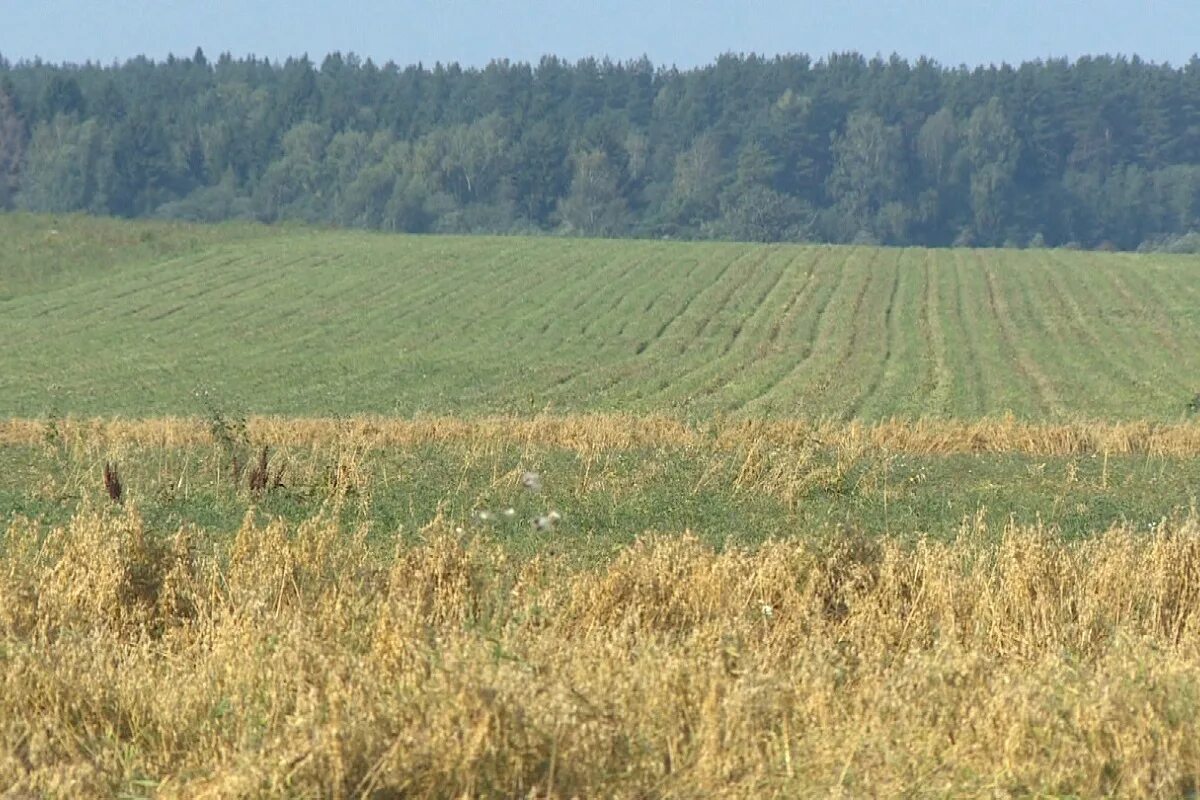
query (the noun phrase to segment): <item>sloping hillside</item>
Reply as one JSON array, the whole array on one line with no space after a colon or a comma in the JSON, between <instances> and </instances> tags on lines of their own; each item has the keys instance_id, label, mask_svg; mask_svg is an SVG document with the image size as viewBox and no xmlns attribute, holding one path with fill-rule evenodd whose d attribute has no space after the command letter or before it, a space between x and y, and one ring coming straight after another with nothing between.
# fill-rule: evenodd
<instances>
[{"instance_id":1,"label":"sloping hillside","mask_svg":"<svg viewBox=\"0 0 1200 800\"><path fill-rule=\"evenodd\" d=\"M460 413L602 410L662 411L677 415L811 416L876 419L897 415L971 418L1012 412L1023 417L1181 418L1200 385L1200 258L1053 251L973 251L525 238L412 237L296 229L172 226L65 218L0 216L0 412L11 415L204 413L204 401L247 411L293 414Z\"/></svg>"}]
</instances>

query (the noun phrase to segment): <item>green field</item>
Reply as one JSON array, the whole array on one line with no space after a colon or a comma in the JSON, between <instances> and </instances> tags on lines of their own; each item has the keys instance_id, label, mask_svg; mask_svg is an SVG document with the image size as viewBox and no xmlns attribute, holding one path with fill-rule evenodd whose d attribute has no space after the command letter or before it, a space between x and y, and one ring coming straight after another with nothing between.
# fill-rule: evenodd
<instances>
[{"instance_id":1,"label":"green field","mask_svg":"<svg viewBox=\"0 0 1200 800\"><path fill-rule=\"evenodd\" d=\"M974 418L1011 412L1026 419L1182 419L1200 384L1200 258L1050 251L942 250L528 238L449 238L231 226L210 228L10 215L0 219L0 336L6 344L0 363L0 412L19 416L204 414L197 392L239 411L287 414L556 413L615 409L702 419L717 413L748 417Z\"/></svg>"},{"instance_id":2,"label":"green field","mask_svg":"<svg viewBox=\"0 0 1200 800\"><path fill-rule=\"evenodd\" d=\"M332 797L1193 796L1200 779L1196 698L1200 696L1200 423L1192 419L1200 389L1200 259L1061 251L931 250L558 239L416 237L242 225L205 227L0 214L0 723L0 784L28 797Z\"/></svg>"}]
</instances>

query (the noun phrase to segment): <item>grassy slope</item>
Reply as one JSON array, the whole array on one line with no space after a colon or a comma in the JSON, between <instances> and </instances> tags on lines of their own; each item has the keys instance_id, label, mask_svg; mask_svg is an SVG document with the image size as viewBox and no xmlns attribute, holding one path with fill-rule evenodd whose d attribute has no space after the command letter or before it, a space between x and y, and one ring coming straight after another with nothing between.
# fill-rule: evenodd
<instances>
[{"instance_id":1,"label":"grassy slope","mask_svg":"<svg viewBox=\"0 0 1200 800\"><path fill-rule=\"evenodd\" d=\"M1179 419L1195 392L1200 358L1200 259L1044 251L957 251L547 239L422 237L234 226L212 228L12 215L0 217L0 335L7 344L0 356L0 413L21 415L205 413L195 390L208 387L218 403L239 411L304 414L607 410L660 411L681 415L887 417L892 415L972 418L1010 411L1029 418Z\"/></svg>"}]
</instances>

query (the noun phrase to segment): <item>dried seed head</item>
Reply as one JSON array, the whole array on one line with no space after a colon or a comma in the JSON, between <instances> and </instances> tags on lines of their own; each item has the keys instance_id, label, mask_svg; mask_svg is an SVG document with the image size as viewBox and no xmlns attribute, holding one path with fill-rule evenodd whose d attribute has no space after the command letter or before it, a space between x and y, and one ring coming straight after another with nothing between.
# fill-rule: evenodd
<instances>
[{"instance_id":1,"label":"dried seed head","mask_svg":"<svg viewBox=\"0 0 1200 800\"><path fill-rule=\"evenodd\" d=\"M268 448L265 444L260 450L257 462L250 472L248 478L250 490L254 493L260 494L265 492L268 487L269 477Z\"/></svg>"},{"instance_id":2,"label":"dried seed head","mask_svg":"<svg viewBox=\"0 0 1200 800\"><path fill-rule=\"evenodd\" d=\"M527 471L522 474L521 481L522 486L528 490L534 492L540 491L542 487L542 481L541 477L538 473L531 471Z\"/></svg>"},{"instance_id":3,"label":"dried seed head","mask_svg":"<svg viewBox=\"0 0 1200 800\"><path fill-rule=\"evenodd\" d=\"M554 527L561 519L561 515L556 511L551 511L544 515L540 515L534 518L533 525L537 531L547 531Z\"/></svg>"},{"instance_id":4,"label":"dried seed head","mask_svg":"<svg viewBox=\"0 0 1200 800\"><path fill-rule=\"evenodd\" d=\"M112 501L118 504L123 503L123 487L115 464L104 462L103 479L106 491Z\"/></svg>"}]
</instances>

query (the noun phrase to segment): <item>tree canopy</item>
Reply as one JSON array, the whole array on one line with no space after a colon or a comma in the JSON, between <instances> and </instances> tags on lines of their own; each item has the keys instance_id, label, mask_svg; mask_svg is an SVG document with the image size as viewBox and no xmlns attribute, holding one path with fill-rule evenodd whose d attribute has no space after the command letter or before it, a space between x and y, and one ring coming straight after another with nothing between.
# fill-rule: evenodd
<instances>
[{"instance_id":1,"label":"tree canopy","mask_svg":"<svg viewBox=\"0 0 1200 800\"><path fill-rule=\"evenodd\" d=\"M723 55L707 66L683 71L636 61L542 59L538 64L496 61L483 68L384 64L334 52L317 65L304 56L281 63L224 54L211 61L198 48L192 57L77 65L0 61L0 207L213 221L232 218L287 220L415 232L564 232L578 235L878 242L890 244L1060 245L1131 249L1181 236L1200 227L1200 58L1179 67L1109 56L973 68L838 53L818 60L803 56Z\"/></svg>"}]
</instances>

